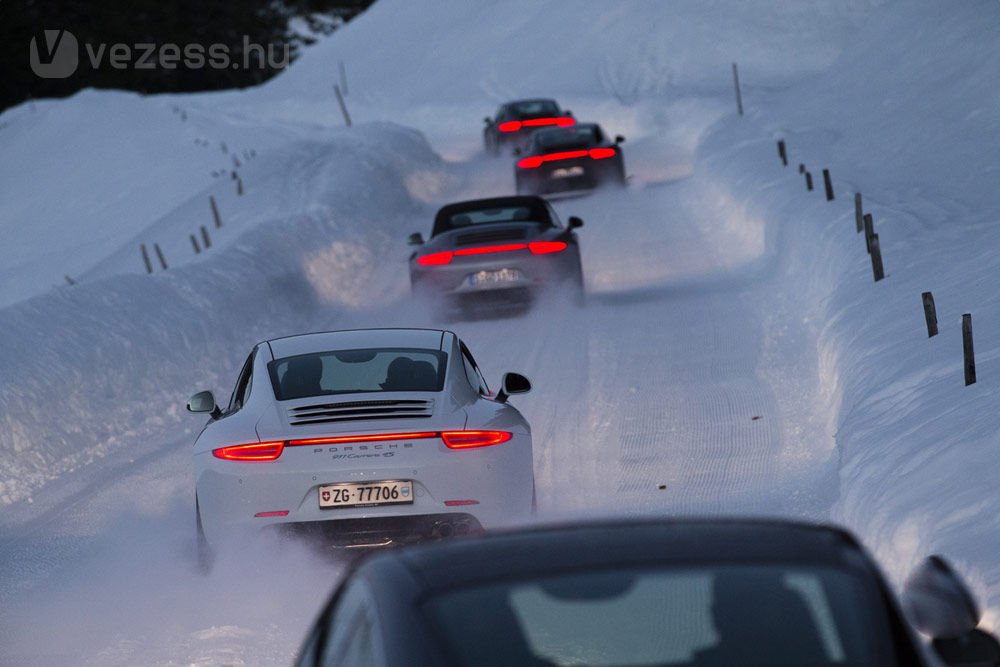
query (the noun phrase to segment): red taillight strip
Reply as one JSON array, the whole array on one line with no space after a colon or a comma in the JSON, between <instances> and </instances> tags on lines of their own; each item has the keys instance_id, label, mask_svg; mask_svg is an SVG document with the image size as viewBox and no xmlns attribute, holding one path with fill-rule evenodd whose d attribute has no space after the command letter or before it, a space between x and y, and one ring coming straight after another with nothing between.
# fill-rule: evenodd
<instances>
[{"instance_id":1,"label":"red taillight strip","mask_svg":"<svg viewBox=\"0 0 1000 667\"><path fill-rule=\"evenodd\" d=\"M273 461L280 457L285 447L391 441L440 438L449 449L462 449L489 446L509 441L512 437L511 433L503 431L458 430L447 431L365 434L313 438L284 441L257 443L224 447L213 450L213 455L224 460L245 462L262 461Z\"/></svg>"},{"instance_id":2,"label":"red taillight strip","mask_svg":"<svg viewBox=\"0 0 1000 667\"><path fill-rule=\"evenodd\" d=\"M517 166L524 169L536 168L545 162L586 157L593 159L604 159L612 157L616 154L616 150L612 148L593 148L595 149L558 152L539 156L528 156L518 161Z\"/></svg>"},{"instance_id":3,"label":"red taillight strip","mask_svg":"<svg viewBox=\"0 0 1000 667\"><path fill-rule=\"evenodd\" d=\"M290 513L289 510L278 510L274 511L267 511L259 512L255 514L255 518L261 518L282 517L286 516Z\"/></svg>"},{"instance_id":4,"label":"red taillight strip","mask_svg":"<svg viewBox=\"0 0 1000 667\"><path fill-rule=\"evenodd\" d=\"M500 132L514 132L518 131L524 127L537 127L555 125L559 127L568 127L574 125L576 121L571 117L550 117L542 118L530 119L522 121L508 121L497 125Z\"/></svg>"},{"instance_id":5,"label":"red taillight strip","mask_svg":"<svg viewBox=\"0 0 1000 667\"><path fill-rule=\"evenodd\" d=\"M456 506L465 506L476 505L481 504L476 500L469 499L465 500L448 500L444 501L444 505L449 507Z\"/></svg>"},{"instance_id":6,"label":"red taillight strip","mask_svg":"<svg viewBox=\"0 0 1000 667\"><path fill-rule=\"evenodd\" d=\"M534 254L544 254L560 252L567 248L567 243L560 241L540 241L529 243L529 250Z\"/></svg>"},{"instance_id":7,"label":"red taillight strip","mask_svg":"<svg viewBox=\"0 0 1000 667\"><path fill-rule=\"evenodd\" d=\"M393 440L402 440L434 438L439 436L439 432L412 432L408 433L391 433L369 434L301 439L288 441L288 446L295 446L329 444L337 444L361 442L373 442Z\"/></svg>"},{"instance_id":8,"label":"red taillight strip","mask_svg":"<svg viewBox=\"0 0 1000 667\"><path fill-rule=\"evenodd\" d=\"M458 449L482 447L494 445L509 441L512 437L511 432L501 431L487 431L466 430L462 431L449 431L441 432L441 437L447 446L452 449Z\"/></svg>"},{"instance_id":9,"label":"red taillight strip","mask_svg":"<svg viewBox=\"0 0 1000 667\"><path fill-rule=\"evenodd\" d=\"M285 445L283 441L254 443L224 447L213 450L213 455L221 459L235 461L272 461L280 457Z\"/></svg>"},{"instance_id":10,"label":"red taillight strip","mask_svg":"<svg viewBox=\"0 0 1000 667\"><path fill-rule=\"evenodd\" d=\"M453 254L461 256L513 251L518 250L522 250L528 247L527 244L521 243L513 244L486 246L456 250Z\"/></svg>"},{"instance_id":11,"label":"red taillight strip","mask_svg":"<svg viewBox=\"0 0 1000 667\"><path fill-rule=\"evenodd\" d=\"M465 248L454 251L449 251L430 254L417 259L418 263L427 266L444 265L449 263L454 256L465 256L514 251L528 249L535 254L542 254L561 251L566 248L566 244L562 242L541 242L522 243Z\"/></svg>"}]
</instances>

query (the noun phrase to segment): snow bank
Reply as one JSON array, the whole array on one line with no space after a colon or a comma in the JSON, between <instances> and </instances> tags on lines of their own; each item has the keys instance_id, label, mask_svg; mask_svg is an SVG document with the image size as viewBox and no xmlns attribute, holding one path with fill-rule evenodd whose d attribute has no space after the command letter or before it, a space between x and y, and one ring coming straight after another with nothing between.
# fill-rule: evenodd
<instances>
[{"instance_id":1,"label":"snow bank","mask_svg":"<svg viewBox=\"0 0 1000 667\"><path fill-rule=\"evenodd\" d=\"M856 530L898 584L924 555L943 552L965 574L989 607L988 622L1000 624L1000 464L996 399L1000 382L1000 297L991 278L999 273L1000 199L992 181L997 165L992 143L1000 118L996 87L984 83L1000 78L1000 59L991 48L1000 25L1000 6L986 2L951 5L929 2L890 4L874 12L852 48L829 69L803 85L761 100L746 119L731 119L715 128L702 145L702 165L735 197L771 223L769 246L781 249L782 260L772 269L786 276L792 293L802 300L802 318L816 323L820 372L841 457L841 494L831 517ZM860 190L880 238L887 274L885 281L874 283L863 237L855 232L852 196ZM964 388L960 316L972 312L980 382ZM831 168L837 200L827 204L820 188L807 194L796 166L804 162L818 181L821 168ZM920 293L929 290L935 294L941 335L927 339ZM788 141L791 166L781 168L774 142L779 137Z\"/></svg>"},{"instance_id":2,"label":"snow bank","mask_svg":"<svg viewBox=\"0 0 1000 667\"><path fill-rule=\"evenodd\" d=\"M0 310L0 324L5 343L0 350L0 502L9 503L25 497L46 482L109 453L177 427L191 388L207 383L224 401L240 360L259 339L302 331L321 309L325 314L356 306L370 290L405 288L405 282L378 280L379 263L372 260L388 252L401 252L401 241L413 225L411 217L423 217L407 186L415 176L433 174L441 164L418 133L395 126L377 124L337 134L330 141L296 146L307 168L282 172L286 177L257 185L259 198L283 200L290 213L289 189L310 204L299 213L264 221L233 239L227 247L202 254L202 261L151 275L118 275L68 286Z\"/></svg>"}]
</instances>

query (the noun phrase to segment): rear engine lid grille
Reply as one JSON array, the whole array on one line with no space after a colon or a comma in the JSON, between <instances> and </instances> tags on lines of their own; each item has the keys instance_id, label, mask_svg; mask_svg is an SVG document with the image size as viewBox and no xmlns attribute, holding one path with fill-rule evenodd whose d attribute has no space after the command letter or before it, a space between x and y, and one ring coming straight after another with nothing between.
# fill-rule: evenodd
<instances>
[{"instance_id":1,"label":"rear engine lid grille","mask_svg":"<svg viewBox=\"0 0 1000 667\"><path fill-rule=\"evenodd\" d=\"M490 243L498 241L517 240L523 240L526 236L526 231L523 227L522 228L506 229L468 233L457 236L456 241L456 245L466 245L482 243Z\"/></svg>"},{"instance_id":2,"label":"rear engine lid grille","mask_svg":"<svg viewBox=\"0 0 1000 667\"><path fill-rule=\"evenodd\" d=\"M289 423L294 426L304 425L369 420L428 418L433 415L434 400L406 399L408 400L384 400L354 401L335 403L326 403L296 407L288 410Z\"/></svg>"}]
</instances>

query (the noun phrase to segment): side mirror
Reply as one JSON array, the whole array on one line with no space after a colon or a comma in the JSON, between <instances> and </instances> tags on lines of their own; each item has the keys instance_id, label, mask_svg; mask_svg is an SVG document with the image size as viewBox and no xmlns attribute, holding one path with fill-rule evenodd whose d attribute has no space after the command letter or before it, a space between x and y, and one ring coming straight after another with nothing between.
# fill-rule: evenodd
<instances>
[{"instance_id":1,"label":"side mirror","mask_svg":"<svg viewBox=\"0 0 1000 667\"><path fill-rule=\"evenodd\" d=\"M212 391L202 391L193 395L189 400L186 407L189 412L196 413L209 413L212 418L217 418L221 415L221 411L217 405Z\"/></svg>"},{"instance_id":2,"label":"side mirror","mask_svg":"<svg viewBox=\"0 0 1000 667\"><path fill-rule=\"evenodd\" d=\"M579 228L583 226L583 220L576 216L570 216L567 221L569 229L574 229Z\"/></svg>"},{"instance_id":3,"label":"side mirror","mask_svg":"<svg viewBox=\"0 0 1000 667\"><path fill-rule=\"evenodd\" d=\"M531 382L524 376L517 373L509 372L504 375L502 380L501 387L495 398L496 402L506 403L510 394L528 393L531 389Z\"/></svg>"},{"instance_id":4,"label":"side mirror","mask_svg":"<svg viewBox=\"0 0 1000 667\"><path fill-rule=\"evenodd\" d=\"M913 625L921 632L931 637L934 650L946 665L1000 665L1000 644L995 637L977 628L981 615L975 600L964 583L942 556L932 555L924 560L911 574L905 582L901 598L903 606Z\"/></svg>"},{"instance_id":5,"label":"side mirror","mask_svg":"<svg viewBox=\"0 0 1000 667\"><path fill-rule=\"evenodd\" d=\"M492 119L488 117L486 117L485 116L484 121L486 124L490 124L492 123Z\"/></svg>"},{"instance_id":6,"label":"side mirror","mask_svg":"<svg viewBox=\"0 0 1000 667\"><path fill-rule=\"evenodd\" d=\"M512 151L513 155L518 156L522 155L522 149L517 147L514 147Z\"/></svg>"},{"instance_id":7,"label":"side mirror","mask_svg":"<svg viewBox=\"0 0 1000 667\"><path fill-rule=\"evenodd\" d=\"M417 245L424 245L424 240L420 232L411 234L408 238L408 245L416 246Z\"/></svg>"},{"instance_id":8,"label":"side mirror","mask_svg":"<svg viewBox=\"0 0 1000 667\"><path fill-rule=\"evenodd\" d=\"M622 135L616 135L615 138L615 144L619 144L625 142L625 137Z\"/></svg>"},{"instance_id":9,"label":"side mirror","mask_svg":"<svg viewBox=\"0 0 1000 667\"><path fill-rule=\"evenodd\" d=\"M979 624L980 614L977 604L961 579L941 556L933 555L924 560L908 577L903 587L902 604L912 623L921 632L933 638L954 638L968 633Z\"/></svg>"},{"instance_id":10,"label":"side mirror","mask_svg":"<svg viewBox=\"0 0 1000 667\"><path fill-rule=\"evenodd\" d=\"M570 117L574 117L572 111L568 110L568 109L564 111L565 116Z\"/></svg>"}]
</instances>

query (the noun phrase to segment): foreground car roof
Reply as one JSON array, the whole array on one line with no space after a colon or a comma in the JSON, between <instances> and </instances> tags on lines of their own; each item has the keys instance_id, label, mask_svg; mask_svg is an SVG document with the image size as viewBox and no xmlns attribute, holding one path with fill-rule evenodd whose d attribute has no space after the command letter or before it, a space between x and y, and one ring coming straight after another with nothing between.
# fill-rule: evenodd
<instances>
[{"instance_id":1,"label":"foreground car roof","mask_svg":"<svg viewBox=\"0 0 1000 667\"><path fill-rule=\"evenodd\" d=\"M662 520L631 520L534 528L508 533L494 533L479 538L411 548L396 555L431 588L457 586L485 579L540 575L550 572L651 563L686 563L777 561L857 567L859 545L848 532L829 526L779 521L736 519L704 519Z\"/></svg>"},{"instance_id":2,"label":"foreground car roof","mask_svg":"<svg viewBox=\"0 0 1000 667\"><path fill-rule=\"evenodd\" d=\"M387 347L404 347L424 349L443 350L443 341L448 332L442 330L424 329L384 328L386 329L361 329L303 334L273 339L266 341L276 358L280 358L314 352L330 350Z\"/></svg>"}]
</instances>

